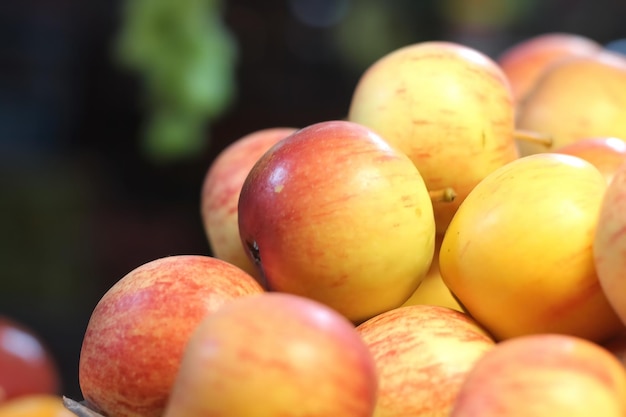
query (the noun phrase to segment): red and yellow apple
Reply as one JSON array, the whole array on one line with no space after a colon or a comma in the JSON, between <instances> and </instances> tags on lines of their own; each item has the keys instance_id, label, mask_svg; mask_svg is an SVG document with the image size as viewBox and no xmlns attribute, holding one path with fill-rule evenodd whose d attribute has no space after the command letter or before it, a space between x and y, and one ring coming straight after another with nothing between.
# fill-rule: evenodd
<instances>
[{"instance_id":1,"label":"red and yellow apple","mask_svg":"<svg viewBox=\"0 0 626 417\"><path fill-rule=\"evenodd\" d=\"M620 417L626 415L626 370L619 361L604 348L586 339L560 334L536 334L514 338L499 343L480 358L469 372L456 397L450 417L553 417L557 416L584 417L594 415L606 417Z\"/></svg>"},{"instance_id":2,"label":"red and yellow apple","mask_svg":"<svg viewBox=\"0 0 626 417\"><path fill-rule=\"evenodd\" d=\"M582 138L591 137L612 137L626 138L626 57L606 50L592 56L566 58L549 67L518 107L516 128L530 131L541 132L552 137L552 145L546 146L527 141L517 141L521 155L552 151Z\"/></svg>"},{"instance_id":3,"label":"red and yellow apple","mask_svg":"<svg viewBox=\"0 0 626 417\"><path fill-rule=\"evenodd\" d=\"M305 296L329 305L356 323L402 304L415 290L429 269L434 252L435 226L431 198L420 173L408 157L370 129L357 123L337 120L319 122L301 129L278 143L262 156L250 172L241 190L238 211L240 236L245 247L259 269L268 289Z\"/></svg>"},{"instance_id":4,"label":"red and yellow apple","mask_svg":"<svg viewBox=\"0 0 626 417\"><path fill-rule=\"evenodd\" d=\"M591 56L602 50L602 45L590 38L579 34L563 32L549 32L526 38L508 47L497 57L496 61L509 80L515 101L520 102L550 65L564 58L575 56Z\"/></svg>"},{"instance_id":5,"label":"red and yellow apple","mask_svg":"<svg viewBox=\"0 0 626 417\"><path fill-rule=\"evenodd\" d=\"M611 182L617 169L622 163L626 162L626 141L613 137L596 137L592 138L582 138L553 150L554 152L572 155L579 157L593 164L605 177L607 184Z\"/></svg>"},{"instance_id":6,"label":"red and yellow apple","mask_svg":"<svg viewBox=\"0 0 626 417\"><path fill-rule=\"evenodd\" d=\"M600 286L593 259L592 244L607 183L601 173L590 163L575 156L552 153L542 153L521 158L493 172L474 188L457 212L443 240L440 252L440 270L444 281L466 310L498 340L529 334L551 332L569 334L599 341L609 338L623 326L613 310Z\"/></svg>"},{"instance_id":7,"label":"red and yellow apple","mask_svg":"<svg viewBox=\"0 0 626 417\"><path fill-rule=\"evenodd\" d=\"M264 292L259 283L251 276L235 266L216 258L198 255L174 255L150 261L136 268L114 284L101 298L91 314L82 343L79 362L79 385L85 400L91 408L108 416L123 417L161 417L182 357L183 350L192 332L201 320L225 304L235 299Z\"/></svg>"},{"instance_id":8,"label":"red and yellow apple","mask_svg":"<svg viewBox=\"0 0 626 417\"><path fill-rule=\"evenodd\" d=\"M277 142L295 131L295 128L285 127L274 127L254 131L238 139L222 150L211 163L204 179L201 194L201 215L205 232L208 239L213 256L239 267L253 276L257 277L257 270L247 256L242 246L239 235L237 209L240 191L244 181L250 170L263 153Z\"/></svg>"},{"instance_id":9,"label":"red and yellow apple","mask_svg":"<svg viewBox=\"0 0 626 417\"><path fill-rule=\"evenodd\" d=\"M26 395L43 394L49 395L58 394L61 389L61 375L55 358L39 334L19 320L0 314L0 403L18 397Z\"/></svg>"},{"instance_id":10,"label":"red and yellow apple","mask_svg":"<svg viewBox=\"0 0 626 417\"><path fill-rule=\"evenodd\" d=\"M600 284L610 303L626 326L626 163L623 163L616 171L612 181L608 186L602 202L593 243L593 250L594 260Z\"/></svg>"},{"instance_id":11,"label":"red and yellow apple","mask_svg":"<svg viewBox=\"0 0 626 417\"><path fill-rule=\"evenodd\" d=\"M452 188L456 194L454 201L433 202L438 233L443 233L458 207L472 188L491 171L519 157L514 137L514 104L508 80L496 63L486 55L472 48L452 42L430 41L408 45L395 50L380 58L363 73L353 93L349 109L348 120L368 126L379 134L392 145L408 155L422 175L429 191Z\"/></svg>"},{"instance_id":12,"label":"red and yellow apple","mask_svg":"<svg viewBox=\"0 0 626 417\"><path fill-rule=\"evenodd\" d=\"M457 393L466 375L478 359L493 347L496 343L482 327L466 314L446 307L431 305L413 305L398 308L382 313L359 325L357 330L371 351L377 366L379 378L379 392L374 417L392 417L415 416L447 417Z\"/></svg>"},{"instance_id":13,"label":"red and yellow apple","mask_svg":"<svg viewBox=\"0 0 626 417\"><path fill-rule=\"evenodd\" d=\"M269 292L263 294L233 301L203 320L193 333L185 350L181 364L164 417L246 416L269 417L283 416L302 417L370 417L375 405L378 386L378 378L373 357L351 322L330 307L310 299L287 293Z\"/></svg>"}]
</instances>

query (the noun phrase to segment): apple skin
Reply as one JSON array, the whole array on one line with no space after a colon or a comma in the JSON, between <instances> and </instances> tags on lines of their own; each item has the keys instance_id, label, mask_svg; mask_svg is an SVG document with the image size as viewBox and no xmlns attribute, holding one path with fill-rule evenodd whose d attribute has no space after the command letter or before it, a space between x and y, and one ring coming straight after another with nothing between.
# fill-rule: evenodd
<instances>
[{"instance_id":1,"label":"apple skin","mask_svg":"<svg viewBox=\"0 0 626 417\"><path fill-rule=\"evenodd\" d=\"M607 185L603 176L592 164L575 156L552 153L542 153L521 158L490 174L471 193L460 208L443 239L439 262L443 280L466 310L498 340L529 334L550 332L563 333L599 341L609 338L623 326L613 310L599 284L593 258L592 246L601 204Z\"/></svg>"},{"instance_id":2,"label":"apple skin","mask_svg":"<svg viewBox=\"0 0 626 417\"><path fill-rule=\"evenodd\" d=\"M491 171L517 158L518 151L514 138L515 110L510 87L505 75L492 59L477 50L453 42L429 41L404 46L380 58L363 73L353 93L347 119L370 127L390 143L408 155L420 171L430 192L451 187L457 195L453 201L437 201L433 203L438 233L443 233L457 209L471 189Z\"/></svg>"},{"instance_id":3,"label":"apple skin","mask_svg":"<svg viewBox=\"0 0 626 417\"><path fill-rule=\"evenodd\" d=\"M604 176L607 181L607 184L611 182L617 169L622 163L626 162L626 141L613 137L597 137L593 138L583 138L555 149L554 152L567 154L577 156L593 164Z\"/></svg>"},{"instance_id":4,"label":"apple skin","mask_svg":"<svg viewBox=\"0 0 626 417\"><path fill-rule=\"evenodd\" d=\"M446 285L441 276L439 265L439 254L443 235L438 234L436 238L434 256L429 270L424 278L418 287L410 297L401 306L419 305L423 304L447 307L458 311L465 312L463 308Z\"/></svg>"},{"instance_id":5,"label":"apple skin","mask_svg":"<svg viewBox=\"0 0 626 417\"><path fill-rule=\"evenodd\" d=\"M92 408L106 415L118 417L158 417L162 414L180 363L184 347L196 325L206 316L234 299L264 292L262 288L253 277L233 265L213 257L198 255L173 255L150 261L136 268L114 284L102 297L93 310L84 335L79 362L79 383L84 398Z\"/></svg>"},{"instance_id":6,"label":"apple skin","mask_svg":"<svg viewBox=\"0 0 626 417\"><path fill-rule=\"evenodd\" d=\"M59 394L61 387L61 377L55 358L41 338L34 330L17 320L0 314L0 403L21 396L37 394Z\"/></svg>"},{"instance_id":7,"label":"apple skin","mask_svg":"<svg viewBox=\"0 0 626 417\"><path fill-rule=\"evenodd\" d=\"M357 330L370 349L377 365L379 377L379 389L377 405L373 417L423 416L447 417L458 391L465 376L481 356L494 347L495 341L481 326L466 314L446 307L431 305L413 305L398 308L382 313L359 325Z\"/></svg>"},{"instance_id":8,"label":"apple skin","mask_svg":"<svg viewBox=\"0 0 626 417\"><path fill-rule=\"evenodd\" d=\"M515 101L520 103L549 65L561 59L573 56L590 56L596 54L602 49L602 45L592 39L579 34L563 32L548 32L524 39L508 47L497 57L496 61L509 80Z\"/></svg>"},{"instance_id":9,"label":"apple skin","mask_svg":"<svg viewBox=\"0 0 626 417\"><path fill-rule=\"evenodd\" d=\"M211 163L204 179L201 192L201 215L205 232L211 248L213 256L239 267L248 273L258 278L258 272L246 254L240 240L238 226L238 202L241 188L250 170L263 153L280 140L294 132L297 128L285 127L272 127L252 132L238 139L223 149Z\"/></svg>"},{"instance_id":10,"label":"apple skin","mask_svg":"<svg viewBox=\"0 0 626 417\"><path fill-rule=\"evenodd\" d=\"M59 394L45 393L40 393L36 394L29 394L12 398L6 401L0 403L0 417L77 417L74 413L64 406L63 399Z\"/></svg>"},{"instance_id":11,"label":"apple skin","mask_svg":"<svg viewBox=\"0 0 626 417\"><path fill-rule=\"evenodd\" d=\"M331 306L355 323L363 321L379 313L399 306L412 294L429 269L434 253L435 225L431 199L420 173L405 154L397 150L368 128L352 122L331 120L316 123L299 130L280 142L263 155L251 170L242 188L238 210L240 236L250 258L254 260L268 289L305 296Z\"/></svg>"},{"instance_id":12,"label":"apple skin","mask_svg":"<svg viewBox=\"0 0 626 417\"><path fill-rule=\"evenodd\" d=\"M295 417L370 417L375 405L378 386L378 378L373 357L351 322L330 307L310 299L287 293L267 292L260 295L234 301L208 317L199 324L187 345L171 397L163 417L245 416L264 417L286 416Z\"/></svg>"},{"instance_id":13,"label":"apple skin","mask_svg":"<svg viewBox=\"0 0 626 417\"><path fill-rule=\"evenodd\" d=\"M582 138L591 137L609 137L626 138L626 112L624 104L626 100L626 57L605 50L593 56L579 57L571 57L561 60L548 68L541 78L518 106L516 125L518 129L539 132L552 137L552 144L548 146L523 140L518 140L518 147L521 155L552 151Z\"/></svg>"},{"instance_id":14,"label":"apple skin","mask_svg":"<svg viewBox=\"0 0 626 417\"><path fill-rule=\"evenodd\" d=\"M594 261L600 284L610 303L624 324L626 324L626 163L623 163L616 171L612 181L608 186L603 199L598 219L593 245Z\"/></svg>"},{"instance_id":15,"label":"apple skin","mask_svg":"<svg viewBox=\"0 0 626 417\"><path fill-rule=\"evenodd\" d=\"M539 334L518 337L501 342L479 359L468 374L456 398L450 417L555 417L559 416L578 417L596 415L606 417L617 417L626 415L626 371L619 361L604 348L583 338L559 334Z\"/></svg>"}]
</instances>

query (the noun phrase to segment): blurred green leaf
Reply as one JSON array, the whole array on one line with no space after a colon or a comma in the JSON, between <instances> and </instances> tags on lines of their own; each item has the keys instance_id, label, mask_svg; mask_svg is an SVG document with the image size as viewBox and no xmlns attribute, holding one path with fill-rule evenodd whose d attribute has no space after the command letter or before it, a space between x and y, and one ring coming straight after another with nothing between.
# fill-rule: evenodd
<instances>
[{"instance_id":1,"label":"blurred green leaf","mask_svg":"<svg viewBox=\"0 0 626 417\"><path fill-rule=\"evenodd\" d=\"M234 37L223 21L221 2L217 0L126 0L123 12L123 24L117 40L116 56L119 64L139 75L143 82L147 115L142 146L146 156L158 161L167 161L196 155L209 141L207 129L211 122L222 115L231 104L236 91L235 68L237 60L237 46Z\"/></svg>"}]
</instances>

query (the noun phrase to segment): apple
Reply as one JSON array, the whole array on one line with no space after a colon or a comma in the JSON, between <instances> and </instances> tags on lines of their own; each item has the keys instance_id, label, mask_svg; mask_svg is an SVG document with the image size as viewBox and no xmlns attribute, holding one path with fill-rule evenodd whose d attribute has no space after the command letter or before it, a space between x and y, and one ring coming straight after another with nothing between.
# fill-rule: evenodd
<instances>
[{"instance_id":1,"label":"apple","mask_svg":"<svg viewBox=\"0 0 626 417\"><path fill-rule=\"evenodd\" d=\"M76 417L75 414L64 406L63 398L59 394L45 393L33 393L15 397L0 403L0 417Z\"/></svg>"},{"instance_id":2,"label":"apple","mask_svg":"<svg viewBox=\"0 0 626 417\"><path fill-rule=\"evenodd\" d=\"M514 104L508 80L496 63L486 55L472 48L452 42L428 41L408 45L392 51L375 62L363 73L354 90L349 108L348 120L370 127L391 144L409 156L422 175L429 190L453 189L457 195L453 202L433 202L438 233L443 233L457 209L472 188L491 171L517 158L518 152L514 136Z\"/></svg>"},{"instance_id":3,"label":"apple","mask_svg":"<svg viewBox=\"0 0 626 417\"><path fill-rule=\"evenodd\" d=\"M19 320L0 314L0 403L20 396L38 394L57 394L61 388L61 376L54 356L39 334L34 330Z\"/></svg>"},{"instance_id":4,"label":"apple","mask_svg":"<svg viewBox=\"0 0 626 417\"><path fill-rule=\"evenodd\" d=\"M419 305L423 304L447 307L459 311L465 311L446 285L441 276L439 265L439 253L443 235L437 235L435 245L435 250L432 263L428 272L418 287L410 297L404 302L402 306Z\"/></svg>"},{"instance_id":5,"label":"apple","mask_svg":"<svg viewBox=\"0 0 626 417\"><path fill-rule=\"evenodd\" d=\"M378 378L373 357L351 322L335 310L323 304L307 298L287 293L267 292L263 294L233 301L204 319L197 327L187 345L164 417L244 416L267 417L283 416L298 417L370 417L375 405L378 386Z\"/></svg>"},{"instance_id":6,"label":"apple","mask_svg":"<svg viewBox=\"0 0 626 417\"><path fill-rule=\"evenodd\" d=\"M435 227L431 198L420 173L408 157L370 129L357 123L340 120L329 120L309 125L282 140L265 153L250 171L241 190L238 211L240 236L269 290L285 292L308 297L328 305L356 323L402 304L413 292L428 271L433 258Z\"/></svg>"},{"instance_id":7,"label":"apple","mask_svg":"<svg viewBox=\"0 0 626 417\"><path fill-rule=\"evenodd\" d=\"M237 210L240 191L246 177L252 167L264 152L281 139L294 132L296 128L286 127L272 127L251 132L236 140L221 151L211 163L205 176L201 191L201 216L205 232L214 256L239 267L250 274L258 278L256 269L245 253L239 235Z\"/></svg>"},{"instance_id":8,"label":"apple","mask_svg":"<svg viewBox=\"0 0 626 417\"><path fill-rule=\"evenodd\" d=\"M238 267L213 257L198 255L173 255L150 261L134 269L113 285L100 299L91 314L82 343L79 362L79 385L85 400L91 408L105 415L117 417L161 417L181 360L183 350L193 330L203 318L234 299L261 293L263 289L257 281Z\"/></svg>"},{"instance_id":9,"label":"apple","mask_svg":"<svg viewBox=\"0 0 626 417\"><path fill-rule=\"evenodd\" d=\"M596 137L592 138L582 138L560 147L554 150L554 152L567 154L577 156L593 164L604 176L608 183L611 182L617 169L622 163L626 162L626 141L613 137Z\"/></svg>"},{"instance_id":10,"label":"apple","mask_svg":"<svg viewBox=\"0 0 626 417\"><path fill-rule=\"evenodd\" d=\"M428 416L435 417L447 417L455 397L466 375L480 357L495 346L495 341L477 322L464 313L446 307L431 305L413 305L398 308L382 313L359 325L357 330L371 351L377 366L379 378L379 392L374 417Z\"/></svg>"},{"instance_id":11,"label":"apple","mask_svg":"<svg viewBox=\"0 0 626 417\"><path fill-rule=\"evenodd\" d=\"M522 155L551 151L585 137L604 137L611 136L619 138L626 138L626 63L626 57L605 50L592 56L569 57L551 65L518 107L517 122L516 126L520 129L541 132L552 137L552 144L547 146L525 141L518 141L519 150Z\"/></svg>"},{"instance_id":12,"label":"apple","mask_svg":"<svg viewBox=\"0 0 626 417\"><path fill-rule=\"evenodd\" d=\"M555 334L536 334L517 337L501 342L481 357L467 375L456 397L450 417L553 417L558 416L579 417L595 415L606 417L617 417L626 415L626 371L619 361L604 348L588 340L569 335Z\"/></svg>"},{"instance_id":13,"label":"apple","mask_svg":"<svg viewBox=\"0 0 626 417\"><path fill-rule=\"evenodd\" d=\"M612 306L624 324L626 324L626 163L623 163L616 171L612 181L608 186L602 202L593 243L593 249L594 261L601 287Z\"/></svg>"},{"instance_id":14,"label":"apple","mask_svg":"<svg viewBox=\"0 0 626 417\"><path fill-rule=\"evenodd\" d=\"M466 310L498 340L529 334L551 332L568 334L599 341L609 338L623 326L613 310L600 286L593 259L592 246L600 209L607 184L601 173L590 163L575 156L552 153L541 153L520 158L493 172L474 188L457 213L443 239L439 259L442 278Z\"/></svg>"},{"instance_id":15,"label":"apple","mask_svg":"<svg viewBox=\"0 0 626 417\"><path fill-rule=\"evenodd\" d=\"M575 56L591 56L602 50L602 45L590 38L576 33L558 32L548 32L526 38L510 46L499 54L496 61L509 80L515 101L520 102L550 65L564 58Z\"/></svg>"}]
</instances>

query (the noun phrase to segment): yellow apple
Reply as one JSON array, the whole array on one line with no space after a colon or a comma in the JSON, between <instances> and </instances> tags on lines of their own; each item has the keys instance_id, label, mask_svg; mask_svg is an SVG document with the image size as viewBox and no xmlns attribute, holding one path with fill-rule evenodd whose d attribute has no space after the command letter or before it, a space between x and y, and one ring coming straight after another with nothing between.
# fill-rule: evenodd
<instances>
[{"instance_id":1,"label":"yellow apple","mask_svg":"<svg viewBox=\"0 0 626 417\"><path fill-rule=\"evenodd\" d=\"M606 339L619 330L622 325L600 287L593 260L592 245L600 208L607 184L601 173L590 163L575 156L551 153L542 153L521 158L493 172L477 185L460 207L443 239L439 260L443 280L467 311L499 340L527 334L547 332L565 333L598 341Z\"/></svg>"},{"instance_id":2,"label":"yellow apple","mask_svg":"<svg viewBox=\"0 0 626 417\"><path fill-rule=\"evenodd\" d=\"M439 252L443 235L437 235L435 245L435 250L432 263L428 272L418 287L410 297L402 306L419 305L426 304L447 307L459 311L464 311L462 307L446 285L441 276L439 266Z\"/></svg>"},{"instance_id":3,"label":"yellow apple","mask_svg":"<svg viewBox=\"0 0 626 417\"><path fill-rule=\"evenodd\" d=\"M319 122L301 129L278 143L262 156L251 170L241 190L238 215L241 239L258 268L268 289L306 296L331 306L356 323L402 304L413 292L428 271L434 252L435 224L431 199L422 177L407 155L391 146L369 128L353 122L337 120Z\"/></svg>"},{"instance_id":4,"label":"yellow apple","mask_svg":"<svg viewBox=\"0 0 626 417\"><path fill-rule=\"evenodd\" d=\"M430 305L414 305L394 309L378 315L359 325L357 330L372 353L378 370L379 380L378 400L373 417L395 417L414 416L447 417L455 397L466 375L480 357L494 347L495 343L491 336L468 315L446 307Z\"/></svg>"},{"instance_id":5,"label":"yellow apple","mask_svg":"<svg viewBox=\"0 0 626 417\"><path fill-rule=\"evenodd\" d=\"M600 346L585 339L562 334L538 334L518 337L501 342L481 357L468 374L456 398L450 417L586 417L590 416L619 417L626 415L626 371L620 362L609 352Z\"/></svg>"},{"instance_id":6,"label":"yellow apple","mask_svg":"<svg viewBox=\"0 0 626 417\"><path fill-rule=\"evenodd\" d=\"M552 137L552 144L547 146L525 141L517 141L522 155L551 151L585 137L595 137L612 136L620 138L626 138L626 57L605 50L600 53L590 56L571 57L561 60L547 69L541 78L518 106L517 128L544 133Z\"/></svg>"},{"instance_id":7,"label":"yellow apple","mask_svg":"<svg viewBox=\"0 0 626 417\"><path fill-rule=\"evenodd\" d=\"M392 145L408 155L421 173L429 190L454 189L457 197L451 202L433 202L437 231L443 233L459 205L474 186L491 171L517 158L518 154L514 138L514 104L507 78L493 60L477 50L453 42L429 41L409 45L390 52L371 65L361 77L353 93L349 109L348 120L366 125L378 133Z\"/></svg>"}]
</instances>

